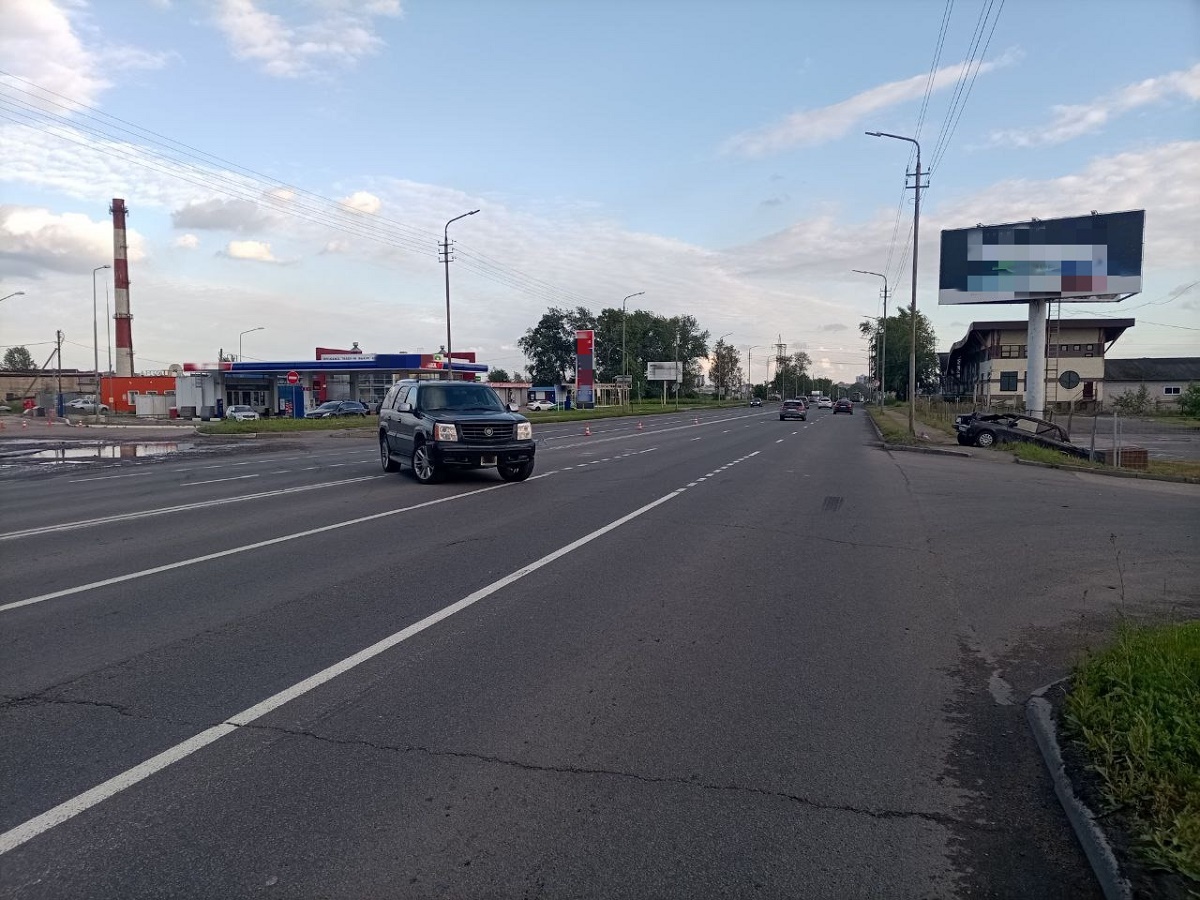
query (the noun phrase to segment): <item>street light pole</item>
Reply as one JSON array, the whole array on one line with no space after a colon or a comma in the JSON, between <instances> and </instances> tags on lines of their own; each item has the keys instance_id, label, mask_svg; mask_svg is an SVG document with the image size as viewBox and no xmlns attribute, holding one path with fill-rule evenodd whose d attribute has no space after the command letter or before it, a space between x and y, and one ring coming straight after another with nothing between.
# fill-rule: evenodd
<instances>
[{"instance_id":1,"label":"street light pole","mask_svg":"<svg viewBox=\"0 0 1200 900\"><path fill-rule=\"evenodd\" d=\"M1 301L17 296L21 296L26 293L23 291L19 291L12 293L3 297L0 297L0 301Z\"/></svg>"},{"instance_id":2,"label":"street light pole","mask_svg":"<svg viewBox=\"0 0 1200 900\"><path fill-rule=\"evenodd\" d=\"M101 387L98 360L98 314L96 280L96 272L112 268L107 264L93 268L93 332L94 354L94 370L96 379L95 400L93 407L94 414L98 416L101 402Z\"/></svg>"},{"instance_id":3,"label":"street light pole","mask_svg":"<svg viewBox=\"0 0 1200 900\"><path fill-rule=\"evenodd\" d=\"M644 295L644 290L630 295L623 298L622 303L622 353L623 361L622 376L628 376L628 358L626 348L626 302L631 298ZM625 396L628 397L628 389Z\"/></svg>"},{"instance_id":4,"label":"street light pole","mask_svg":"<svg viewBox=\"0 0 1200 900\"><path fill-rule=\"evenodd\" d=\"M242 339L245 334L255 332L261 330L265 330L265 326L259 326L239 333L238 356L238 360L239 362L243 361L243 357L242 348L243 344Z\"/></svg>"},{"instance_id":5,"label":"street light pole","mask_svg":"<svg viewBox=\"0 0 1200 900\"><path fill-rule=\"evenodd\" d=\"M455 217L446 222L444 229L444 238L443 249L445 269L446 332L447 336L446 343L446 371L448 380L453 380L451 332L449 265L451 261L451 251L448 236L448 226L454 222L481 212L477 209Z\"/></svg>"},{"instance_id":6,"label":"street light pole","mask_svg":"<svg viewBox=\"0 0 1200 900\"><path fill-rule=\"evenodd\" d=\"M887 278L885 274L863 270L851 270L857 273L877 276L883 278L883 317L880 332L880 340L881 346L879 357L878 369L880 389L879 404L882 410L886 393L884 377L886 357L886 333L888 286Z\"/></svg>"},{"instance_id":7,"label":"street light pole","mask_svg":"<svg viewBox=\"0 0 1200 900\"><path fill-rule=\"evenodd\" d=\"M751 351L754 349L759 349L764 347L766 345L752 345L747 348L747 380L750 386L751 400L753 397L753 379L752 374Z\"/></svg>"},{"instance_id":8,"label":"street light pole","mask_svg":"<svg viewBox=\"0 0 1200 900\"><path fill-rule=\"evenodd\" d=\"M914 189L915 193L910 309L911 327L909 367L909 404L908 419L910 436L915 436L916 366L917 320L917 305L916 300L918 269L919 225L922 168L920 144L916 139L883 132L867 132L868 136L884 137L912 143L916 148L916 165Z\"/></svg>"}]
</instances>

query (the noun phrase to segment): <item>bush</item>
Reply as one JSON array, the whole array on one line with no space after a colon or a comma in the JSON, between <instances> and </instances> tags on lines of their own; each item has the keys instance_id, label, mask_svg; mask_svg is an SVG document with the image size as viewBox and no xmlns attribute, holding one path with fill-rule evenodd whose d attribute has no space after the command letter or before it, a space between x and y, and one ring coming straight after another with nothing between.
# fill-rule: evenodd
<instances>
[{"instance_id":1,"label":"bush","mask_svg":"<svg viewBox=\"0 0 1200 900\"><path fill-rule=\"evenodd\" d=\"M1194 383L1190 383L1187 388L1180 396L1180 407L1184 415L1192 417L1200 417L1200 384Z\"/></svg>"}]
</instances>

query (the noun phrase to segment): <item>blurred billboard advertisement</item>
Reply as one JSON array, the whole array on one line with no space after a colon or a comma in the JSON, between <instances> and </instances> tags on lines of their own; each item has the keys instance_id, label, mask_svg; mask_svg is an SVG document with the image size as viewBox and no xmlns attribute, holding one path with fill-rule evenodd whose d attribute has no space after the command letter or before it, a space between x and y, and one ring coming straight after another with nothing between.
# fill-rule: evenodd
<instances>
[{"instance_id":1,"label":"blurred billboard advertisement","mask_svg":"<svg viewBox=\"0 0 1200 900\"><path fill-rule=\"evenodd\" d=\"M941 231L939 305L1027 302L1033 300L1118 300L1141 291L1144 219L1144 210L1130 211Z\"/></svg>"}]
</instances>

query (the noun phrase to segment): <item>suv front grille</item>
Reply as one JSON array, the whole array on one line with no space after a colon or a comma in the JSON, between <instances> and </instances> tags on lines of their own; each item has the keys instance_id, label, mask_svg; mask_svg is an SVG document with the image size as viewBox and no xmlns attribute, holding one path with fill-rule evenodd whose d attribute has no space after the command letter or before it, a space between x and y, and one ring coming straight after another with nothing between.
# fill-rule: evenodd
<instances>
[{"instance_id":1,"label":"suv front grille","mask_svg":"<svg viewBox=\"0 0 1200 900\"><path fill-rule=\"evenodd\" d=\"M458 427L461 440L465 443L484 445L498 445L510 442L514 438L515 426L511 423L488 424L484 423L463 423L459 422Z\"/></svg>"}]
</instances>

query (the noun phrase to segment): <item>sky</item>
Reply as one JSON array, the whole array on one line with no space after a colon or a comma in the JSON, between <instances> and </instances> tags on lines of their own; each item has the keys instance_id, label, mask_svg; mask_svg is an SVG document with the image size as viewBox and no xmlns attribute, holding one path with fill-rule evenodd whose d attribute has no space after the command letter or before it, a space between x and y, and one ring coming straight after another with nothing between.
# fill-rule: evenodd
<instances>
[{"instance_id":1,"label":"sky","mask_svg":"<svg viewBox=\"0 0 1200 900\"><path fill-rule=\"evenodd\" d=\"M92 368L94 308L102 367L108 356L105 306L112 258L111 199L127 201L135 367L144 372L242 350L246 360L310 360L317 346L380 352L436 352L446 339L445 269L437 252L449 219L479 209L449 227L452 343L509 372L527 365L515 342L550 307L620 308L621 302L665 316L692 314L709 333L751 353L753 380L762 380L770 344L808 352L817 374L851 382L869 366L858 322L881 314L880 279L852 269L884 273L893 291L888 310L911 303L912 145L863 133L877 130L919 139L929 187L922 194L916 301L945 351L977 320L1025 320L1027 306L937 306L939 237L941 229L1145 208L1144 292L1121 303L1061 304L1062 318L1129 316L1138 321L1113 347L1112 357L1200 356L1200 1L1178 0L526 0L0 0L0 298L0 334L0 346L25 345L40 365L62 329L64 366Z\"/></svg>"}]
</instances>

